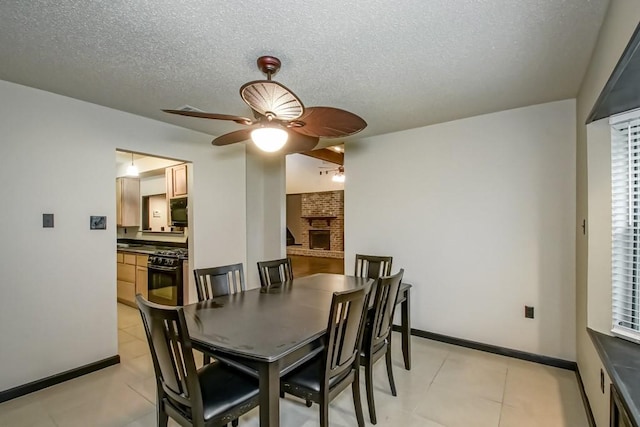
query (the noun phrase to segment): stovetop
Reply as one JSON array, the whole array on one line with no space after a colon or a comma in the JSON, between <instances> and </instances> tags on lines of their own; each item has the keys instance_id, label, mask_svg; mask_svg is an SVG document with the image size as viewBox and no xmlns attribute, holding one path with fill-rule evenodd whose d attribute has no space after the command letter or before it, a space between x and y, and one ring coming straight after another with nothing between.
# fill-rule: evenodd
<instances>
[{"instance_id":1,"label":"stovetop","mask_svg":"<svg viewBox=\"0 0 640 427\"><path fill-rule=\"evenodd\" d=\"M168 249L158 250L154 252L153 256L170 257L185 259L188 258L188 249L180 248L171 248L173 249Z\"/></svg>"},{"instance_id":2,"label":"stovetop","mask_svg":"<svg viewBox=\"0 0 640 427\"><path fill-rule=\"evenodd\" d=\"M181 248L172 248L168 249L158 250L149 256L148 261L148 265L153 266L177 267L182 264L182 260L188 259L188 250Z\"/></svg>"}]
</instances>

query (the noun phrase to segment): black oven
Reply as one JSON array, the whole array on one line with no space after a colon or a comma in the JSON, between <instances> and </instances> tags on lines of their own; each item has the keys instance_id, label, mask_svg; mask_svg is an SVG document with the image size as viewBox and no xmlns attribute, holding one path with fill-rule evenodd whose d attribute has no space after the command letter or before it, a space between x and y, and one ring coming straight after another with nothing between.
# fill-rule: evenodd
<instances>
[{"instance_id":1,"label":"black oven","mask_svg":"<svg viewBox=\"0 0 640 427\"><path fill-rule=\"evenodd\" d=\"M149 256L148 267L148 297L149 301L159 304L165 305L178 306L183 305L183 260L176 255L172 254L156 254Z\"/></svg>"}]
</instances>

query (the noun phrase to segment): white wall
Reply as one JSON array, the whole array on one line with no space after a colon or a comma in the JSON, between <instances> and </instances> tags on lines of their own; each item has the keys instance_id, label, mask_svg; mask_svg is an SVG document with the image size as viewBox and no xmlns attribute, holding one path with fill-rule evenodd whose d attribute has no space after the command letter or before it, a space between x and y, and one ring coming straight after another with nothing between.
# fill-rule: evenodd
<instances>
[{"instance_id":1,"label":"white wall","mask_svg":"<svg viewBox=\"0 0 640 427\"><path fill-rule=\"evenodd\" d=\"M230 260L244 260L246 255L246 235L245 156L243 147L211 148L210 136L95 105L0 80L0 155L4 160L0 175L4 184L0 190L0 197L4 202L2 213L2 255L0 259L0 333L4 341L0 348L0 390L4 390L109 357L117 354L116 294L115 165L114 158L116 148L193 161L190 194L192 199L190 248L192 256L191 265L213 265ZM89 215L104 215L108 217L106 231L89 231ZM42 229L42 213L55 213L55 229Z\"/></svg>"},{"instance_id":2,"label":"white wall","mask_svg":"<svg viewBox=\"0 0 640 427\"><path fill-rule=\"evenodd\" d=\"M320 172L338 168L338 165L301 154L291 154L286 157L286 194L292 194L318 192L344 190L344 182L333 182L332 179L334 172L320 175ZM348 180L348 170L344 173Z\"/></svg>"},{"instance_id":3,"label":"white wall","mask_svg":"<svg viewBox=\"0 0 640 427\"><path fill-rule=\"evenodd\" d=\"M276 154L266 154L248 145L246 158L247 164L246 214L247 240L247 261L245 278L247 282L247 289L260 287L257 266L256 262L284 258L286 251L285 238L286 219L285 170L285 161L283 157Z\"/></svg>"},{"instance_id":4,"label":"white wall","mask_svg":"<svg viewBox=\"0 0 640 427\"><path fill-rule=\"evenodd\" d=\"M392 255L394 270L405 267L405 280L412 284L412 327L419 329L533 353L575 360L574 271L575 170L575 104L573 99L502 112L350 142L346 146L345 169L349 172L345 187L345 265L353 265L355 253ZM524 304L535 306L536 319L524 319Z\"/></svg>"},{"instance_id":5,"label":"white wall","mask_svg":"<svg viewBox=\"0 0 640 427\"><path fill-rule=\"evenodd\" d=\"M600 392L600 371L603 367L586 329L588 325L606 333L607 328L607 310L610 314L611 299L610 280L602 279L610 269L610 243L600 238L606 236L606 229L610 229L610 220L604 212L610 208L610 199L606 200L604 192L610 178L603 178L610 155L605 153L608 136L604 136L603 123L595 123L586 127L584 123L596 100L609 77L640 20L640 2L624 0L611 0L610 4L576 102L577 116L577 175L576 222L579 226L584 219L588 219L587 236L578 231L576 239L576 319L577 363L597 426L606 426L609 422L609 388L605 386L605 393ZM599 204L598 199L607 206L595 207Z\"/></svg>"},{"instance_id":6,"label":"white wall","mask_svg":"<svg viewBox=\"0 0 640 427\"><path fill-rule=\"evenodd\" d=\"M148 197L148 213L149 229L152 231L164 231L169 229L167 210L167 201L166 197L163 193L162 195L153 195Z\"/></svg>"}]
</instances>

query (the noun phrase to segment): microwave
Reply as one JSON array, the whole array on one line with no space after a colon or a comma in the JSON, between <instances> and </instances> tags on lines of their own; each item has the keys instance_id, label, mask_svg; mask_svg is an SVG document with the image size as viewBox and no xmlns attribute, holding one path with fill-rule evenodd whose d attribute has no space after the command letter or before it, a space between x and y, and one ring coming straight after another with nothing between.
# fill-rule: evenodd
<instances>
[{"instance_id":1,"label":"microwave","mask_svg":"<svg viewBox=\"0 0 640 427\"><path fill-rule=\"evenodd\" d=\"M170 214L171 226L178 227L184 227L188 226L188 203L187 197L181 197L179 198L170 199L169 203L170 209Z\"/></svg>"}]
</instances>

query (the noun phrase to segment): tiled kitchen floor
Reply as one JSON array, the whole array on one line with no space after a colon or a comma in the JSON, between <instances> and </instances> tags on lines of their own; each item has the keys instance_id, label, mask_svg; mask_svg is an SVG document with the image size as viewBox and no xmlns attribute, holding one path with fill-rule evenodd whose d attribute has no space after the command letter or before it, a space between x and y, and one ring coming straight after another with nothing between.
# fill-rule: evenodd
<instances>
[{"instance_id":1,"label":"tiled kitchen floor","mask_svg":"<svg viewBox=\"0 0 640 427\"><path fill-rule=\"evenodd\" d=\"M574 372L563 370L414 337L412 343L412 371L403 370L399 336L394 335L394 368L398 397L391 397L383 361L378 362L374 376L378 426L431 427L504 427L555 426L580 427L588 425ZM138 310L118 304L119 342L121 364L0 404L0 425L13 427L122 426L132 427L155 426L155 378ZM289 396L281 402L281 425L291 427L319 425L317 405L307 408L303 402ZM331 426L348 427L356 425L351 392L347 388L330 406L329 418ZM257 408L239 420L242 427L259 426ZM369 423L363 382L362 389L365 420Z\"/></svg>"}]
</instances>

